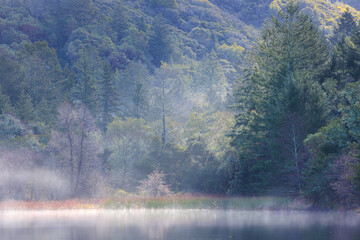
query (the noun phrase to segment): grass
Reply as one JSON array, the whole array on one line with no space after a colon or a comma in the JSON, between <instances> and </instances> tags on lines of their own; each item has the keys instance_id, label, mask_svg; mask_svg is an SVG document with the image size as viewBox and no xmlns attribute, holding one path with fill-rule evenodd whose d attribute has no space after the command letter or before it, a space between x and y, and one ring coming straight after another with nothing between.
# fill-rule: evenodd
<instances>
[{"instance_id":1,"label":"grass","mask_svg":"<svg viewBox=\"0 0 360 240\"><path fill-rule=\"evenodd\" d=\"M160 197L138 197L140 196L111 199L105 201L104 208L115 209L145 208L150 209L164 209L168 208L177 209L223 209L246 210L279 210L281 209L288 210L307 209L312 205L304 201L295 200L291 198L281 197L224 197L184 194L175 195Z\"/></svg>"},{"instance_id":2,"label":"grass","mask_svg":"<svg viewBox=\"0 0 360 240\"><path fill-rule=\"evenodd\" d=\"M116 198L106 199L73 199L57 201L6 201L0 202L0 210L51 210L74 209L222 209L245 210L304 210L310 208L311 204L301 199L296 199L284 197L227 197L187 194L176 194L172 195L159 197L148 197L136 195L125 196Z\"/></svg>"}]
</instances>

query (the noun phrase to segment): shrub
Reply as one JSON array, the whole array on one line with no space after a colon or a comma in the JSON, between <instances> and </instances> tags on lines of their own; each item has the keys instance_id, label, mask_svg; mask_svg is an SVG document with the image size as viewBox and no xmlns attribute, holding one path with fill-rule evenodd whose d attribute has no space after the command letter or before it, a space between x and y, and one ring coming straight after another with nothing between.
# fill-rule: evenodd
<instances>
[{"instance_id":1,"label":"shrub","mask_svg":"<svg viewBox=\"0 0 360 240\"><path fill-rule=\"evenodd\" d=\"M168 185L165 184L165 175L163 172L159 172L156 170L149 175L148 176L146 180L141 181L141 185L139 187L140 192L146 195L158 197L156 196L162 196L172 194L172 193Z\"/></svg>"}]
</instances>

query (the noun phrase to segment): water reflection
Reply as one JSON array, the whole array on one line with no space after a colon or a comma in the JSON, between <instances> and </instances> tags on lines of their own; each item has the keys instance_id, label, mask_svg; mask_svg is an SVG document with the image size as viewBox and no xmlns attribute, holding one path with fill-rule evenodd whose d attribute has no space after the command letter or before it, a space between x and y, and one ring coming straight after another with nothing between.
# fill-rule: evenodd
<instances>
[{"instance_id":1,"label":"water reflection","mask_svg":"<svg viewBox=\"0 0 360 240\"><path fill-rule=\"evenodd\" d=\"M168 239L172 240L189 239L199 240L210 239L271 240L269 239L288 240L316 240L360 240L360 216L356 214L344 213L325 213L291 212L249 211L197 210L82 210L76 211L70 210L68 211L6 211L0 212L0 240L7 240L107 240Z\"/></svg>"}]
</instances>

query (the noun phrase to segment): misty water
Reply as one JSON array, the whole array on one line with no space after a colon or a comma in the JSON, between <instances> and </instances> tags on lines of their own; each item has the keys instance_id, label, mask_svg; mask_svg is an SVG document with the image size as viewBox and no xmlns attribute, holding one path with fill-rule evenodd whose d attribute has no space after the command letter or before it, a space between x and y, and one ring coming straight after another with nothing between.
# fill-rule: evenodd
<instances>
[{"instance_id":1,"label":"misty water","mask_svg":"<svg viewBox=\"0 0 360 240\"><path fill-rule=\"evenodd\" d=\"M1 211L0 216L0 240L107 240L166 239L172 240L189 239L226 239L259 240L271 239L284 240L306 240L330 240L334 239L349 240L360 239L360 215L351 213L328 212L324 213L273 211L238 211L216 210L75 210L61 210L57 211Z\"/></svg>"}]
</instances>

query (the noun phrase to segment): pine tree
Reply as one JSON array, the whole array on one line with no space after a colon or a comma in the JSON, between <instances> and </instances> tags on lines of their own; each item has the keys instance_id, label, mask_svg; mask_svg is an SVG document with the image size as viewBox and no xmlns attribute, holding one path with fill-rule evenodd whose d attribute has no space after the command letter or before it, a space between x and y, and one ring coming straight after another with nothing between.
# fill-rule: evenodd
<instances>
[{"instance_id":1,"label":"pine tree","mask_svg":"<svg viewBox=\"0 0 360 240\"><path fill-rule=\"evenodd\" d=\"M358 26L354 18L348 8L342 15L338 21L338 25L334 30L332 38L330 39L334 46L332 56L332 60L331 71L328 71L333 75L329 76L337 80L337 86L339 90L343 89L347 83L352 81L353 74L349 74L352 72L354 73L351 68L356 68L356 51L354 47L353 40L355 40Z\"/></svg>"},{"instance_id":2,"label":"pine tree","mask_svg":"<svg viewBox=\"0 0 360 240\"><path fill-rule=\"evenodd\" d=\"M346 10L341 16L338 21L338 26L335 27L332 37L330 38L331 42L335 45L342 41L347 37L349 37L353 35L357 28L357 24L356 21L348 8Z\"/></svg>"},{"instance_id":3,"label":"pine tree","mask_svg":"<svg viewBox=\"0 0 360 240\"><path fill-rule=\"evenodd\" d=\"M1 88L1 84L0 87L0 114L4 114L13 113L15 112L14 109L11 104L10 97L2 93Z\"/></svg>"},{"instance_id":4,"label":"pine tree","mask_svg":"<svg viewBox=\"0 0 360 240\"><path fill-rule=\"evenodd\" d=\"M62 70L58 61L56 51L48 46L47 42L43 41L44 42L36 42L33 44L25 44L24 49L19 53L22 61L22 69L25 75L20 85L32 98L34 106L38 105L43 97L52 102L58 101L62 95L60 91L62 87L61 83L63 80Z\"/></svg>"},{"instance_id":5,"label":"pine tree","mask_svg":"<svg viewBox=\"0 0 360 240\"><path fill-rule=\"evenodd\" d=\"M215 51L213 51L207 55L200 65L200 69L195 88L199 89L200 91L204 91L208 96L209 101L212 105L216 100L218 100L225 97L226 93L226 79L221 65L218 60L218 56L216 55Z\"/></svg>"},{"instance_id":6,"label":"pine tree","mask_svg":"<svg viewBox=\"0 0 360 240\"><path fill-rule=\"evenodd\" d=\"M231 184L235 191L243 191L249 193L260 193L268 190L271 185L279 191L301 191L301 156L303 151L302 142L307 134L316 130L324 124L326 112L324 108L325 98L319 83L320 77L328 57L327 45L325 39L309 17L300 13L298 4L291 0L284 12L280 12L278 18L273 18L271 23L263 30L261 39L255 52L253 62L253 67L249 68L246 75L238 85L236 110L237 109L236 125L233 132L233 144L236 148L240 157L235 178Z\"/></svg>"},{"instance_id":7,"label":"pine tree","mask_svg":"<svg viewBox=\"0 0 360 240\"><path fill-rule=\"evenodd\" d=\"M11 59L10 57L5 54L1 54L0 57L0 83L1 89L3 94L9 96L12 104L15 105L21 92L19 87L24 77L23 73L22 73L20 64L12 60Z\"/></svg>"},{"instance_id":8,"label":"pine tree","mask_svg":"<svg viewBox=\"0 0 360 240\"><path fill-rule=\"evenodd\" d=\"M108 61L104 61L103 65L103 69L102 78L99 84L100 85L99 90L100 90L99 101L99 105L101 109L101 120L103 128L106 130L106 126L111 122L113 117L118 109L118 104L119 100L118 93L116 89L114 78L114 74Z\"/></svg>"},{"instance_id":9,"label":"pine tree","mask_svg":"<svg viewBox=\"0 0 360 240\"><path fill-rule=\"evenodd\" d=\"M57 108L53 106L44 98L43 97L40 103L39 103L34 112L36 121L45 123L50 124L55 122L55 120L56 112L53 111Z\"/></svg>"},{"instance_id":10,"label":"pine tree","mask_svg":"<svg viewBox=\"0 0 360 240\"><path fill-rule=\"evenodd\" d=\"M349 46L348 50L347 61L347 66L349 73L352 77L352 80L355 81L359 80L360 76L360 29L357 29L357 30L349 40L348 46Z\"/></svg>"},{"instance_id":11,"label":"pine tree","mask_svg":"<svg viewBox=\"0 0 360 240\"><path fill-rule=\"evenodd\" d=\"M78 61L75 65L78 72L78 75L75 94L76 98L86 105L90 110L90 111L94 112L96 109L96 91L94 75L94 71L87 52L86 50L82 50Z\"/></svg>"},{"instance_id":12,"label":"pine tree","mask_svg":"<svg viewBox=\"0 0 360 240\"><path fill-rule=\"evenodd\" d=\"M170 35L170 32L168 27L165 23L165 22L164 18L160 15L154 19L154 21L152 29L152 34L151 34L148 46L148 50L153 59L152 58L152 62L155 67L159 67L161 66L161 62L168 62L170 58L172 51Z\"/></svg>"},{"instance_id":13,"label":"pine tree","mask_svg":"<svg viewBox=\"0 0 360 240\"><path fill-rule=\"evenodd\" d=\"M26 92L22 91L19 97L19 99L16 106L16 110L17 114L21 119L22 120L27 122L33 120L34 118L34 107L30 95L25 93Z\"/></svg>"},{"instance_id":14,"label":"pine tree","mask_svg":"<svg viewBox=\"0 0 360 240\"><path fill-rule=\"evenodd\" d=\"M120 1L121 2L117 2L113 13L111 25L112 29L117 33L117 40L119 41L125 37L129 28L129 20L127 15L127 11L122 2Z\"/></svg>"}]
</instances>

